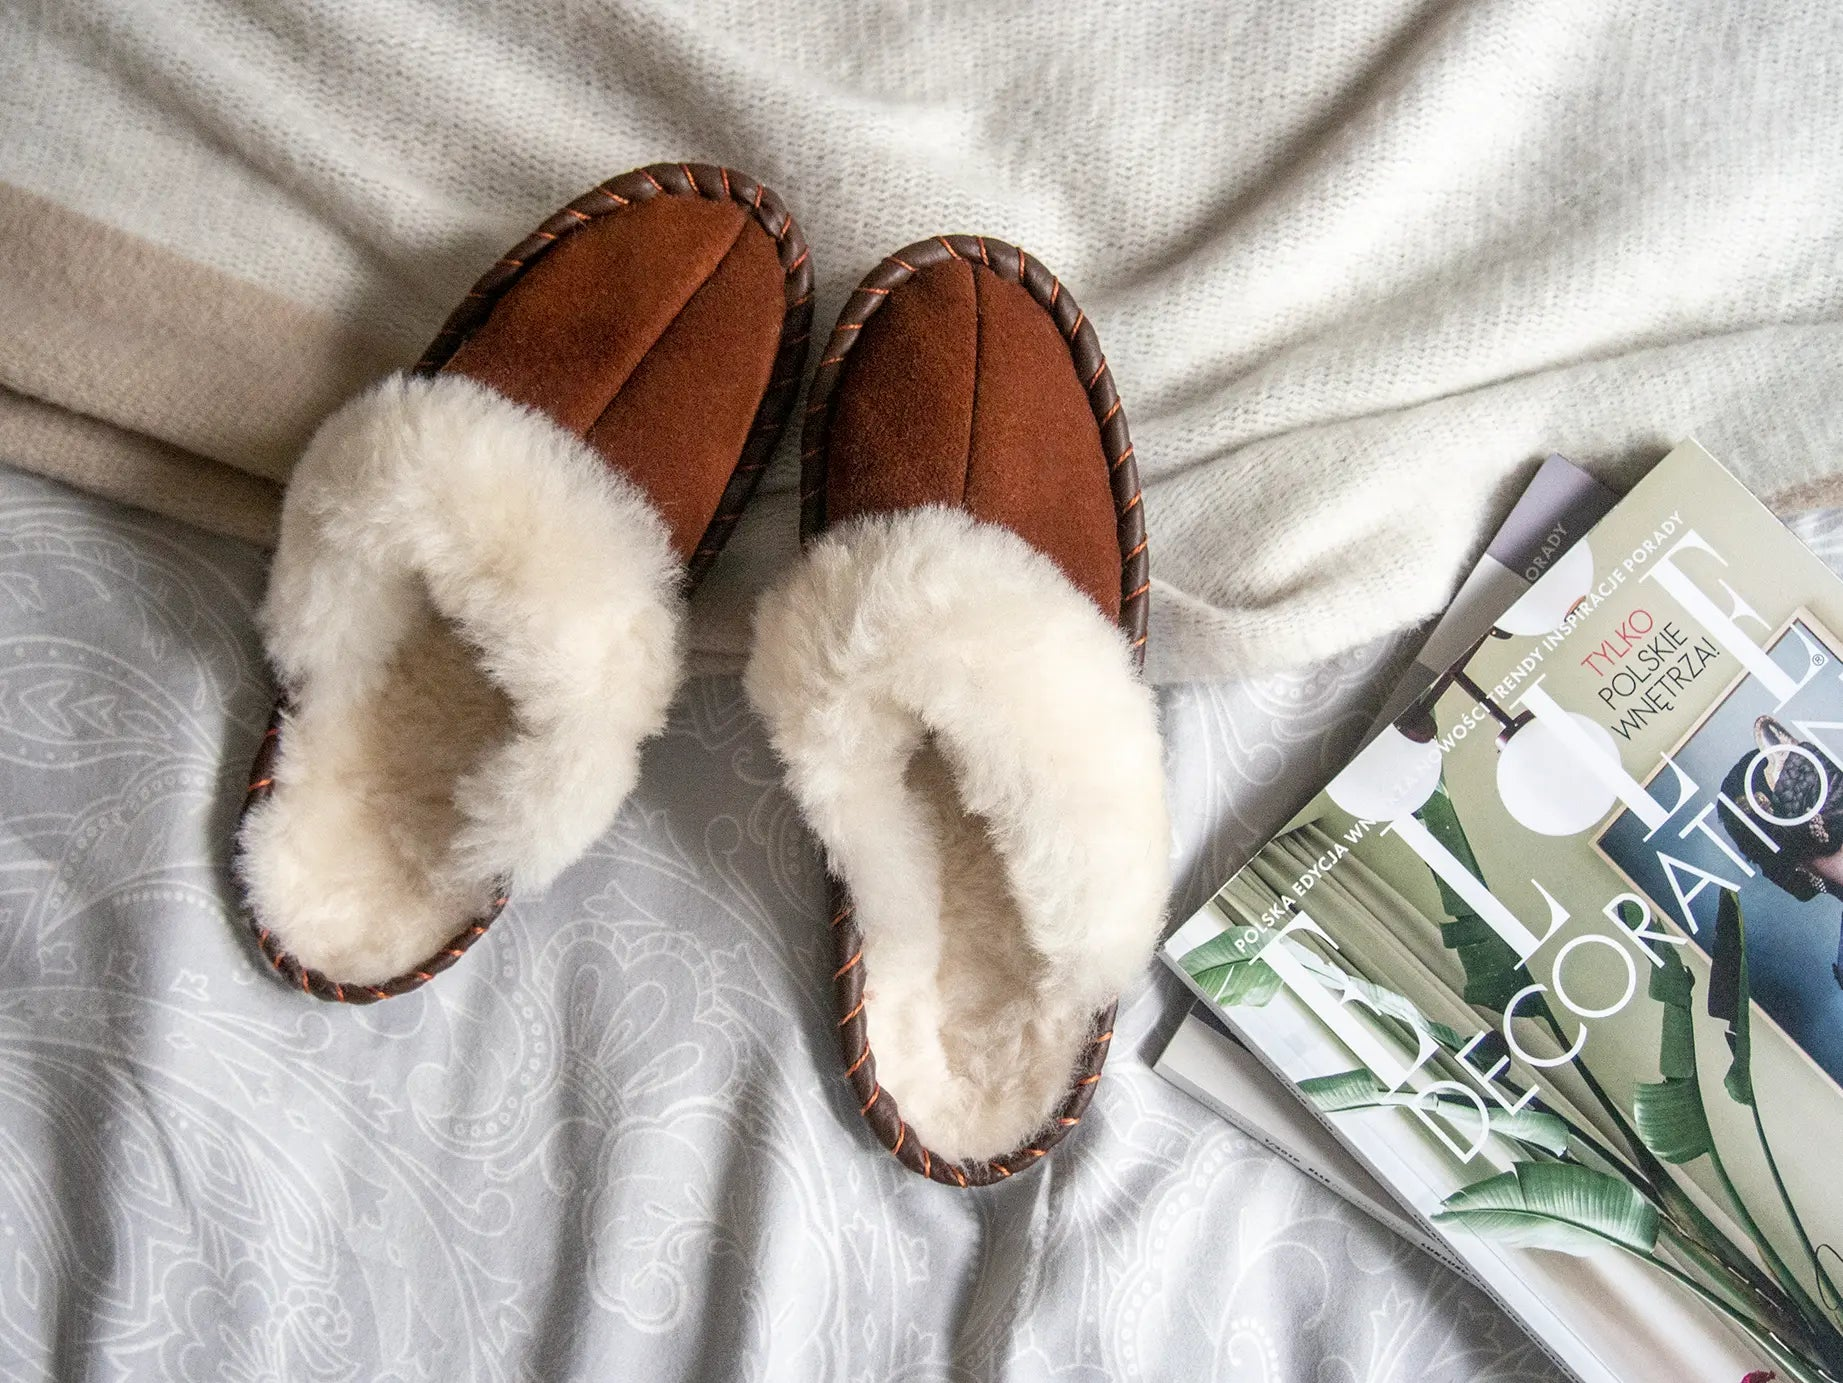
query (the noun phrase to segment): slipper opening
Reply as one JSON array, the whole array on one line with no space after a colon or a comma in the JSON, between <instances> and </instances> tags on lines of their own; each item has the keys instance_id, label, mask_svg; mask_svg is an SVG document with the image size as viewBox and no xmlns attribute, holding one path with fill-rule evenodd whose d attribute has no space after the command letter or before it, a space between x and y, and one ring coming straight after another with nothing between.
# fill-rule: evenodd
<instances>
[{"instance_id":1,"label":"slipper opening","mask_svg":"<svg viewBox=\"0 0 1843 1383\"><path fill-rule=\"evenodd\" d=\"M289 488L264 617L268 649L288 702L269 785L239 829L238 870L253 915L300 963L340 983L376 984L421 966L507 886L542 887L607 828L637 776L640 743L660 730L679 675L680 569L661 520L643 496L579 440L541 416L459 376L390 379L328 419L302 459Z\"/></svg>"},{"instance_id":2,"label":"slipper opening","mask_svg":"<svg viewBox=\"0 0 1843 1383\"><path fill-rule=\"evenodd\" d=\"M1168 881L1169 831L1163 797L1162 757L1151 694L1135 674L1128 640L1048 559L1011 532L947 508L924 508L842 524L811 544L801 565L762 601L746 686L788 771L788 784L851 896L863 945L865 1019L880 1081L918 1137L940 1157L984 1160L1014 1151L1043 1126L1066 1094L1094 1017L1143 969L1157 938Z\"/></svg>"}]
</instances>

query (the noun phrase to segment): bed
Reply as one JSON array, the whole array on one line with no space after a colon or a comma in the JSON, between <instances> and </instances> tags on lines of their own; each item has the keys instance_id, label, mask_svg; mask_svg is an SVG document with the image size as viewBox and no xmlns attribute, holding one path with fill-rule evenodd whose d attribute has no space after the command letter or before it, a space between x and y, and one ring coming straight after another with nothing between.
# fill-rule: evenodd
<instances>
[{"instance_id":1,"label":"bed","mask_svg":"<svg viewBox=\"0 0 1843 1383\"><path fill-rule=\"evenodd\" d=\"M239 927L229 886L226 845L270 697L253 622L267 561L256 548L0 467L0 1374L10 1379L1220 1379L1532 1383L1560 1375L1492 1302L1164 1083L1149 1067L1186 1001L1161 971L1125 999L1113 1061L1080 1135L1032 1176L964 1195L910 1176L866 1137L837 1068L825 982L821 871L733 677L694 680L614 830L544 897L517 899L483 944L439 984L370 1009L323 1005L277 982ZM1404 644L1394 639L1303 672L1163 692L1183 882L1175 908L1196 903L1347 747Z\"/></svg>"}]
</instances>

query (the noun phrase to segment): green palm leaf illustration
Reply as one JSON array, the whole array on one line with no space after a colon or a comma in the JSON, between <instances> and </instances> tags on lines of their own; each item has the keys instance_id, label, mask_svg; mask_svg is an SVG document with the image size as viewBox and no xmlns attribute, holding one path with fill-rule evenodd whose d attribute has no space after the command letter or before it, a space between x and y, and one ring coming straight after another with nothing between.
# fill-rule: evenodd
<instances>
[{"instance_id":1,"label":"green palm leaf illustration","mask_svg":"<svg viewBox=\"0 0 1843 1383\"><path fill-rule=\"evenodd\" d=\"M1746 960L1744 919L1736 895L1723 889L1718 906L1715 937L1711 952L1711 971L1708 1001L1709 1014L1727 1024L1726 1039L1734 1057L1724 1083L1731 1098L1742 1105L1754 1105L1754 1093L1751 1080L1750 989Z\"/></svg>"},{"instance_id":2,"label":"green palm leaf illustration","mask_svg":"<svg viewBox=\"0 0 1843 1383\"><path fill-rule=\"evenodd\" d=\"M1278 974L1256 957L1275 933L1266 927L1247 925L1232 927L1182 956L1179 963L1208 999L1223 1006L1260 1006L1266 1004L1282 986Z\"/></svg>"},{"instance_id":3,"label":"green palm leaf illustration","mask_svg":"<svg viewBox=\"0 0 1843 1383\"><path fill-rule=\"evenodd\" d=\"M1663 1161L1675 1164L1690 1162L1710 1152L1713 1146L1712 1135L1696 1083L1689 1079L1667 1079L1659 1082L1639 1084L1634 1091L1633 1122L1639 1136L1648 1148Z\"/></svg>"},{"instance_id":4,"label":"green palm leaf illustration","mask_svg":"<svg viewBox=\"0 0 1843 1383\"><path fill-rule=\"evenodd\" d=\"M1443 944L1459 958L1465 976L1464 1001L1501 1014L1512 998L1531 981L1527 968L1519 961L1513 948L1435 873L1442 906L1450 920L1440 925ZM1447 791L1442 784L1417 814L1432 836L1474 876L1483 877Z\"/></svg>"},{"instance_id":5,"label":"green palm leaf illustration","mask_svg":"<svg viewBox=\"0 0 1843 1383\"><path fill-rule=\"evenodd\" d=\"M1299 1090L1317 1109L1328 1113L1380 1107L1409 1107L1417 1101L1413 1091L1390 1092L1366 1067L1300 1081ZM1569 1149L1569 1130L1566 1121L1551 1112L1527 1107L1513 1111L1494 1106L1487 1111L1491 1132L1560 1157ZM1470 1134L1478 1120L1478 1106L1454 1096L1436 1096L1429 1104L1433 1111Z\"/></svg>"},{"instance_id":6,"label":"green palm leaf illustration","mask_svg":"<svg viewBox=\"0 0 1843 1383\"><path fill-rule=\"evenodd\" d=\"M1649 997L1661 1004L1663 1011L1659 1057L1660 1081L1639 1084L1634 1091L1633 1124L1645 1147L1665 1162L1683 1164L1712 1152L1715 1146L1698 1085L1691 1005L1694 978L1672 947L1660 947L1657 966L1652 969L1648 985Z\"/></svg>"},{"instance_id":7,"label":"green palm leaf illustration","mask_svg":"<svg viewBox=\"0 0 1843 1383\"><path fill-rule=\"evenodd\" d=\"M1498 1243L1586 1255L1612 1245L1649 1257L1656 1246L1659 1218L1655 1207L1625 1180L1571 1163L1528 1162L1519 1164L1515 1169L1468 1186L1448 1197L1433 1219L1436 1224L1460 1225Z\"/></svg>"}]
</instances>

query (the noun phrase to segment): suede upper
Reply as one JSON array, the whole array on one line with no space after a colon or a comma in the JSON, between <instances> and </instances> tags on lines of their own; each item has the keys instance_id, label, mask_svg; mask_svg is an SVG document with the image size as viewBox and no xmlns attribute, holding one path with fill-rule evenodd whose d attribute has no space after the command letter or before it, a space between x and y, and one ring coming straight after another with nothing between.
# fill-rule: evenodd
<instances>
[{"instance_id":1,"label":"suede upper","mask_svg":"<svg viewBox=\"0 0 1843 1383\"><path fill-rule=\"evenodd\" d=\"M1107 460L1088 395L1053 319L1023 286L979 264L954 257L920 270L893 290L863 326L844 363L827 438L827 522L933 503L967 510L976 518L1010 528L1047 556L1113 620L1120 612L1122 559Z\"/></svg>"},{"instance_id":2,"label":"suede upper","mask_svg":"<svg viewBox=\"0 0 1843 1383\"><path fill-rule=\"evenodd\" d=\"M735 201L683 196L659 196L582 226L536 261L443 367L544 413L589 444L645 492L667 522L675 552L688 559L714 516L770 380L783 329L785 275L774 239Z\"/></svg>"}]
</instances>

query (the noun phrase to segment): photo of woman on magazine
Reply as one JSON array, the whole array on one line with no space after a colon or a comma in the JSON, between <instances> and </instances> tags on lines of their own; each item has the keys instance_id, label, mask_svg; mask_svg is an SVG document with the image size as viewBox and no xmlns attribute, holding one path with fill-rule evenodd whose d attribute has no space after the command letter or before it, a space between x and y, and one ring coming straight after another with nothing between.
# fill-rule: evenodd
<instances>
[{"instance_id":1,"label":"photo of woman on magazine","mask_svg":"<svg viewBox=\"0 0 1843 1383\"><path fill-rule=\"evenodd\" d=\"M1668 756L1697 783L1722 785L1711 815L1721 828L1681 833L1673 826L1666 845L1629 811L1618 812L1596 841L1601 852L1675 930L1713 957L1718 937L1713 922L1717 894L1729 888L1745 911L1752 996L1789 1039L1834 1081L1843 1086L1843 719L1843 660L1837 638L1802 612L1766 642L1773 660L1802 682L1795 696L1781 705L1753 676L1744 676L1721 697Z\"/></svg>"},{"instance_id":2,"label":"photo of woman on magazine","mask_svg":"<svg viewBox=\"0 0 1843 1383\"><path fill-rule=\"evenodd\" d=\"M1734 844L1769 881L1801 904L1822 895L1843 898L1843 768L1817 743L1799 740L1778 718L1766 715L1755 719L1755 749L1739 758L1724 781L1723 796L1742 807L1744 818L1724 817L1723 823ZM1831 965L1833 979L1843 989L1843 920L1839 921L1838 957Z\"/></svg>"}]
</instances>

